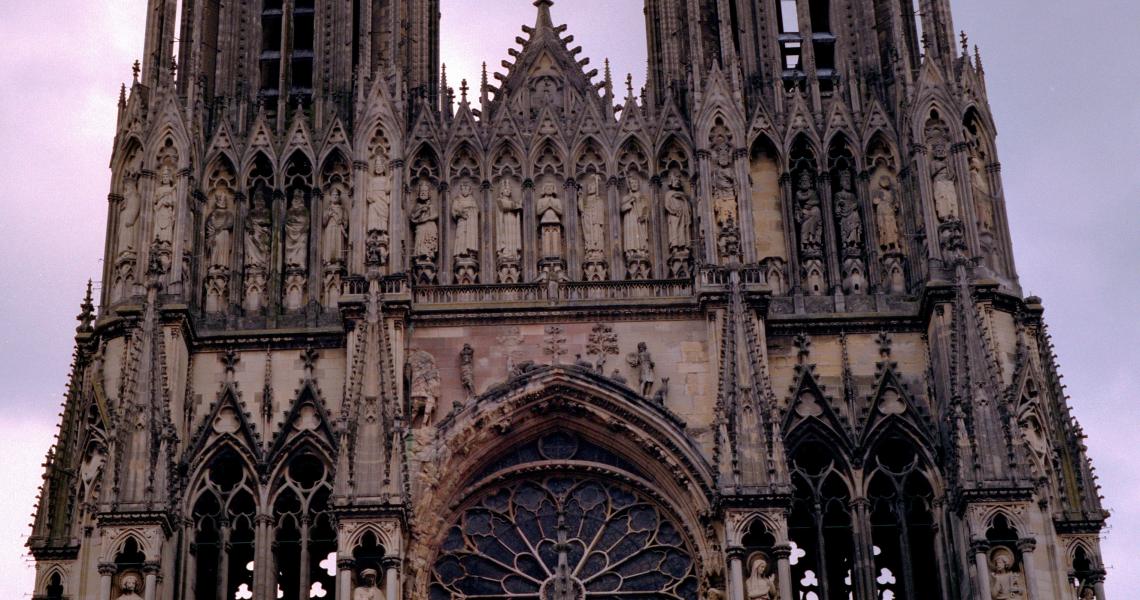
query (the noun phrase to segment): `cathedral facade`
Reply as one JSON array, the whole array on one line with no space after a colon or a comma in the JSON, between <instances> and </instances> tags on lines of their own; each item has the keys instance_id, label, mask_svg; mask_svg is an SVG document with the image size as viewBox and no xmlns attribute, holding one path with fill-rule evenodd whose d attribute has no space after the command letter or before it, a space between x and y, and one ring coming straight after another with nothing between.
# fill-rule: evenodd
<instances>
[{"instance_id":1,"label":"cathedral facade","mask_svg":"<svg viewBox=\"0 0 1140 600\"><path fill-rule=\"evenodd\" d=\"M29 545L38 567L34 598L45 600L458 600L462 599L999 600L1105 599L1099 534L1107 521L1079 428L1069 411L1038 298L1024 296L1018 283L981 57L955 35L948 0L647 0L648 77L640 91L590 67L546 0L538 0L500 72L452 87L440 67L439 0L149 0L144 58L120 97L101 290L84 301L58 441L50 452Z\"/></svg>"}]
</instances>

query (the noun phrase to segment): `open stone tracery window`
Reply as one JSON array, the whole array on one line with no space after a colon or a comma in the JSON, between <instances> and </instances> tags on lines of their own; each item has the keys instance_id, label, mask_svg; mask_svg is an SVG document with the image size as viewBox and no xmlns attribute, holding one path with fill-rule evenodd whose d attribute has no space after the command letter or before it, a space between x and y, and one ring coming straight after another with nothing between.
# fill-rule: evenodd
<instances>
[{"instance_id":1,"label":"open stone tracery window","mask_svg":"<svg viewBox=\"0 0 1140 600\"><path fill-rule=\"evenodd\" d=\"M556 473L533 473L485 488L457 517L443 542L432 568L429 600L531 598L542 600L578 600L615 597L696 600L698 587L694 560L676 520L652 499L626 485L593 474L575 473L559 469ZM544 455L572 457L577 451L577 445L567 446L571 438L563 437L545 447Z\"/></svg>"}]
</instances>

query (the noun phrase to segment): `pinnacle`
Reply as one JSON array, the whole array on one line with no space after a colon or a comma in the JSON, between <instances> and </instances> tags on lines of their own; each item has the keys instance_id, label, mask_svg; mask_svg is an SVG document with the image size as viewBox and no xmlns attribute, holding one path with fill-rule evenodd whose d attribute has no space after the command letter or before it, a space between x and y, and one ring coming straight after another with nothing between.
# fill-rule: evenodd
<instances>
[{"instance_id":1,"label":"pinnacle","mask_svg":"<svg viewBox=\"0 0 1140 600\"><path fill-rule=\"evenodd\" d=\"M544 28L553 28L553 22L551 16L550 9L553 4L553 0L535 0L534 4L538 9L538 14L535 29L538 30Z\"/></svg>"}]
</instances>

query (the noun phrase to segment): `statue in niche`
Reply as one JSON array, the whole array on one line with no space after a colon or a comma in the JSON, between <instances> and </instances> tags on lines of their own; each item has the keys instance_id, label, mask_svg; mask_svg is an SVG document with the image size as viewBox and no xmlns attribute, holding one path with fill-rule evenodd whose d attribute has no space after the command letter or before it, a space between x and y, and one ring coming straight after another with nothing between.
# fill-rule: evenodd
<instances>
[{"instance_id":1,"label":"statue in niche","mask_svg":"<svg viewBox=\"0 0 1140 600\"><path fill-rule=\"evenodd\" d=\"M680 176L675 172L671 172L668 176L664 203L667 219L668 240L671 251L684 250L689 250L692 221L692 211L689 199L685 192Z\"/></svg>"},{"instance_id":2,"label":"statue in niche","mask_svg":"<svg viewBox=\"0 0 1140 600\"><path fill-rule=\"evenodd\" d=\"M366 201L367 210L366 217L366 231L388 231L391 201L391 182L387 173L383 157L377 156L373 158L371 175L368 182Z\"/></svg>"},{"instance_id":3,"label":"statue in niche","mask_svg":"<svg viewBox=\"0 0 1140 600\"><path fill-rule=\"evenodd\" d=\"M287 269L304 271L307 264L308 246L310 226L309 211L305 204L304 195L302 189L295 189L292 193L285 221L285 263Z\"/></svg>"},{"instance_id":4,"label":"statue in niche","mask_svg":"<svg viewBox=\"0 0 1140 600\"><path fill-rule=\"evenodd\" d=\"M958 219L958 205L955 179L949 160L949 143L946 132L943 127L935 123L927 127L927 138L931 153L930 167L935 208L939 220L943 222Z\"/></svg>"},{"instance_id":5,"label":"statue in niche","mask_svg":"<svg viewBox=\"0 0 1140 600\"><path fill-rule=\"evenodd\" d=\"M205 234L208 265L211 271L219 270L223 271L228 270L233 245L232 240L235 218L233 211L229 206L233 196L232 192L226 187L221 187L214 192L214 207L206 221Z\"/></svg>"},{"instance_id":6,"label":"statue in niche","mask_svg":"<svg viewBox=\"0 0 1140 600\"><path fill-rule=\"evenodd\" d=\"M973 197L975 204L979 229L984 232L991 232L994 227L994 210L993 199L985 171L985 166L981 158L974 153L969 159L969 168Z\"/></svg>"},{"instance_id":7,"label":"statue in niche","mask_svg":"<svg viewBox=\"0 0 1140 600\"><path fill-rule=\"evenodd\" d=\"M806 257L822 257L822 246L823 222L820 201L813 182L811 173L807 171L802 171L799 176L795 195L797 214L797 219L800 225L800 241L801 253Z\"/></svg>"},{"instance_id":8,"label":"statue in niche","mask_svg":"<svg viewBox=\"0 0 1140 600\"><path fill-rule=\"evenodd\" d=\"M639 391L644 397L649 397L656 380L655 375L655 364L648 350L646 342L639 342L635 353L630 353L627 357L627 364L638 371L638 379L640 387Z\"/></svg>"},{"instance_id":9,"label":"statue in niche","mask_svg":"<svg viewBox=\"0 0 1140 600\"><path fill-rule=\"evenodd\" d=\"M468 179L464 179L459 186L459 193L452 203L452 218L455 224L454 243L454 250L455 256L474 257L478 255L479 206L473 192L473 187Z\"/></svg>"},{"instance_id":10,"label":"statue in niche","mask_svg":"<svg viewBox=\"0 0 1140 600\"><path fill-rule=\"evenodd\" d=\"M721 230L734 229L738 223L738 202L735 178L733 174L733 166L732 149L726 137L722 134L717 134L714 139L712 151L715 158L715 163L713 173L713 207L716 224Z\"/></svg>"},{"instance_id":11,"label":"statue in niche","mask_svg":"<svg viewBox=\"0 0 1140 600\"><path fill-rule=\"evenodd\" d=\"M120 580L120 592L116 600L143 600L142 596L138 594L140 585L139 577L134 573L125 573Z\"/></svg>"},{"instance_id":12,"label":"statue in niche","mask_svg":"<svg viewBox=\"0 0 1140 600\"><path fill-rule=\"evenodd\" d=\"M775 575L770 568L769 556L761 552L752 557L749 564L749 574L745 584L746 600L780 600L780 594Z\"/></svg>"},{"instance_id":13,"label":"statue in niche","mask_svg":"<svg viewBox=\"0 0 1140 600\"><path fill-rule=\"evenodd\" d=\"M422 180L417 187L417 191L413 206L410 212L410 219L414 233L414 243L413 252L415 257L431 261L437 257L439 246L438 217L438 210L435 203L434 192L430 183L426 180Z\"/></svg>"},{"instance_id":14,"label":"statue in niche","mask_svg":"<svg viewBox=\"0 0 1140 600\"><path fill-rule=\"evenodd\" d=\"M373 569L364 569L360 574L360 581L353 591L351 600L382 600L382 595L380 590L377 586L377 572Z\"/></svg>"},{"instance_id":15,"label":"statue in niche","mask_svg":"<svg viewBox=\"0 0 1140 600\"><path fill-rule=\"evenodd\" d=\"M360 574L360 581L357 586L353 591L352 600L381 600L382 596L381 592L377 586L377 572L373 569L364 569Z\"/></svg>"},{"instance_id":16,"label":"statue in niche","mask_svg":"<svg viewBox=\"0 0 1140 600\"><path fill-rule=\"evenodd\" d=\"M92 500L91 496L94 490L95 483L99 478L102 473L106 460L106 451L101 444L95 444L88 452L79 469L79 502L85 502Z\"/></svg>"},{"instance_id":17,"label":"statue in niche","mask_svg":"<svg viewBox=\"0 0 1140 600\"><path fill-rule=\"evenodd\" d=\"M434 357L430 354L421 350L413 350L407 360L408 364L410 381L410 392L409 396L412 405L413 417L422 416L421 424L426 427L432 424L440 392L440 376Z\"/></svg>"},{"instance_id":18,"label":"statue in niche","mask_svg":"<svg viewBox=\"0 0 1140 600\"><path fill-rule=\"evenodd\" d=\"M861 254L863 239L863 225L860 217L857 197L852 190L852 177L850 172L842 171L839 175L839 189L834 196L836 214L839 220L842 251L845 256L857 256Z\"/></svg>"},{"instance_id":19,"label":"statue in niche","mask_svg":"<svg viewBox=\"0 0 1140 600\"><path fill-rule=\"evenodd\" d=\"M251 205L245 221L244 247L245 261L245 309L254 313L261 309L267 280L271 235L271 217L267 192L260 187L254 191Z\"/></svg>"},{"instance_id":20,"label":"statue in niche","mask_svg":"<svg viewBox=\"0 0 1140 600\"><path fill-rule=\"evenodd\" d=\"M542 241L542 250L543 258L560 258L562 244L561 240L562 228L563 206L562 200L557 193L557 188L554 182L547 181L543 186L541 195L536 203L536 211L539 215Z\"/></svg>"},{"instance_id":21,"label":"statue in niche","mask_svg":"<svg viewBox=\"0 0 1140 600\"><path fill-rule=\"evenodd\" d=\"M498 214L497 245L497 256L504 260L517 260L521 251L521 215L523 206L522 199L515 197L512 181L505 178L500 184L496 202Z\"/></svg>"},{"instance_id":22,"label":"statue in niche","mask_svg":"<svg viewBox=\"0 0 1140 600\"><path fill-rule=\"evenodd\" d=\"M881 251L888 253L901 251L901 238L898 219L900 208L897 197L894 192L894 185L890 176L883 174L878 181L878 188L872 194L872 203L875 214L875 222Z\"/></svg>"},{"instance_id":23,"label":"statue in niche","mask_svg":"<svg viewBox=\"0 0 1140 600\"><path fill-rule=\"evenodd\" d=\"M587 261L599 261L604 259L605 253L605 202L601 194L602 188L602 177L596 173L590 173L586 177L584 194L578 199L578 207L585 245L585 251L584 256Z\"/></svg>"},{"instance_id":24,"label":"statue in niche","mask_svg":"<svg viewBox=\"0 0 1140 600\"><path fill-rule=\"evenodd\" d=\"M164 165L161 170L159 184L155 194L154 209L154 240L161 247L167 250L171 248L174 235L174 231L176 204L176 192L174 184L173 171L169 165Z\"/></svg>"},{"instance_id":25,"label":"statue in niche","mask_svg":"<svg viewBox=\"0 0 1140 600\"><path fill-rule=\"evenodd\" d=\"M125 172L123 178L124 182L122 207L120 211L120 254L135 251L134 246L138 221L140 215L142 202L137 173Z\"/></svg>"},{"instance_id":26,"label":"statue in niche","mask_svg":"<svg viewBox=\"0 0 1140 600\"><path fill-rule=\"evenodd\" d=\"M1010 550L1004 547L998 547L991 552L990 559L990 587L992 600L1025 600L1025 587L1022 575L1013 569L1014 561L1014 555Z\"/></svg>"},{"instance_id":27,"label":"statue in niche","mask_svg":"<svg viewBox=\"0 0 1140 600\"><path fill-rule=\"evenodd\" d=\"M246 271L257 269L264 271L268 270L271 235L271 219L268 194L264 188L258 188L254 193L249 212L246 216L244 250Z\"/></svg>"},{"instance_id":28,"label":"statue in niche","mask_svg":"<svg viewBox=\"0 0 1140 600\"><path fill-rule=\"evenodd\" d=\"M332 187L328 203L325 207L322 222L323 227L321 243L323 264L327 266L338 265L343 265L345 249L347 244L348 228L346 211L343 199L343 187L339 184Z\"/></svg>"},{"instance_id":29,"label":"statue in niche","mask_svg":"<svg viewBox=\"0 0 1140 600\"><path fill-rule=\"evenodd\" d=\"M629 191L623 199L620 207L622 218L624 248L626 253L647 253L649 248L648 237L649 207L648 199L641 190L641 180L635 175L628 178Z\"/></svg>"}]
</instances>

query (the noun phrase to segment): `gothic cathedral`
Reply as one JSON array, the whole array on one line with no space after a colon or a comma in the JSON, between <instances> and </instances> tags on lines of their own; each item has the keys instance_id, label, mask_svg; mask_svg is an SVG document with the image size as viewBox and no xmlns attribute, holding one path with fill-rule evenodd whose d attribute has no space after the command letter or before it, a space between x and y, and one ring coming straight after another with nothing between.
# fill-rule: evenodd
<instances>
[{"instance_id":1,"label":"gothic cathedral","mask_svg":"<svg viewBox=\"0 0 1140 600\"><path fill-rule=\"evenodd\" d=\"M29 546L37 565L37 600L633 600L1105 600L1099 533L1107 521L1079 428L1069 411L1038 298L1023 296L1015 269L981 56L955 35L948 0L645 0L648 82L638 90L590 67L546 0L538 0L500 72L453 88L440 68L440 0L149 0L143 61L120 96L101 291L84 302L58 441L50 453Z\"/></svg>"}]
</instances>

